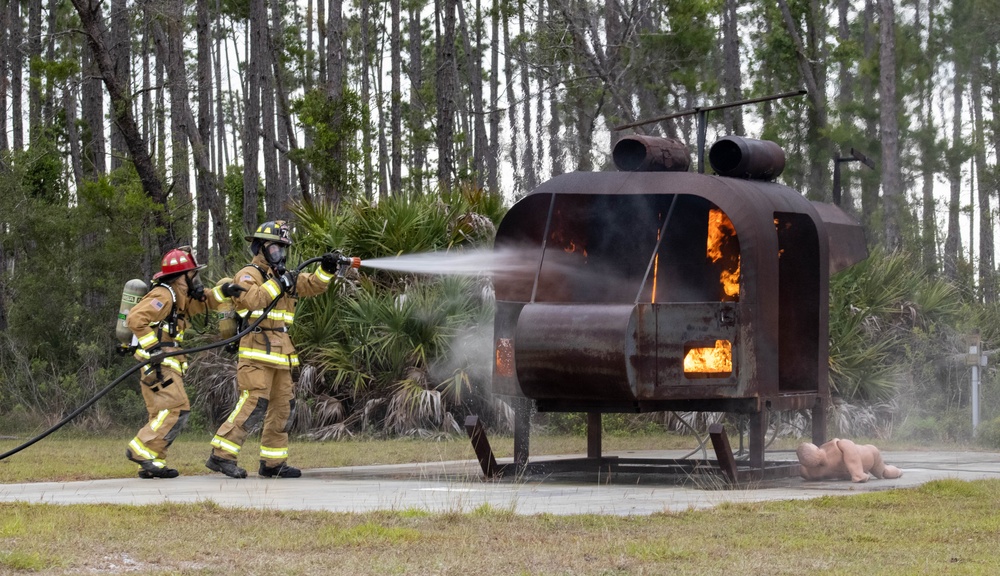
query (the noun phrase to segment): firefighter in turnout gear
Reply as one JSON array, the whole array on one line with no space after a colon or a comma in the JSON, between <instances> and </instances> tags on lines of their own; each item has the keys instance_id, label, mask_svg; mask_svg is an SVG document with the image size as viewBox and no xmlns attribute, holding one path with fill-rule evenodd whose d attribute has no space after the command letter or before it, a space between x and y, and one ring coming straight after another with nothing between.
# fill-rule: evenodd
<instances>
[{"instance_id":1,"label":"firefighter in turnout gear","mask_svg":"<svg viewBox=\"0 0 1000 576\"><path fill-rule=\"evenodd\" d=\"M162 357L167 353L179 350L189 318L215 308L229 297L225 293L233 289L229 284L206 291L197 274L204 266L198 264L189 246L167 251L163 257L160 271L153 276L154 286L128 313L125 322L133 334L134 357L138 360L151 360L142 370L140 389L149 415L149 420L129 443L126 453L127 458L141 466L137 474L142 478L173 478L178 476L177 470L167 467L165 460L168 448L183 428L189 415L190 407L183 380L187 365L185 355Z\"/></svg>"},{"instance_id":2,"label":"firefighter in turnout gear","mask_svg":"<svg viewBox=\"0 0 1000 576\"><path fill-rule=\"evenodd\" d=\"M293 422L295 407L292 370L300 364L287 329L294 321L297 298L317 295L326 291L341 264L335 253L325 254L317 272L299 274L284 267L290 241L288 225L282 220L262 223L251 236L246 236L254 259L234 276L234 282L242 292L233 298L237 313L249 323L261 317L263 311L274 299L279 300L258 327L240 340L238 350L237 379L239 395L236 405L211 442L213 451L206 464L208 468L234 478L244 478L248 473L236 463L245 438L262 424L259 475L263 477L292 478L301 476L300 470L288 465L288 434Z\"/></svg>"}]
</instances>

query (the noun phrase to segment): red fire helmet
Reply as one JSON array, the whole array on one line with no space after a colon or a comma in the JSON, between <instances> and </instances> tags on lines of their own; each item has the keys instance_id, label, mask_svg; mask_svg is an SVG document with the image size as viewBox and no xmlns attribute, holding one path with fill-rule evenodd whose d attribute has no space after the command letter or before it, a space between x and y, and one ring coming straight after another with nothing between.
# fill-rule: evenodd
<instances>
[{"instance_id":1,"label":"red fire helmet","mask_svg":"<svg viewBox=\"0 0 1000 576\"><path fill-rule=\"evenodd\" d=\"M199 270L205 267L205 265L199 265L193 253L186 246L168 251L163 257L161 263L161 271L153 275L154 280L164 277L192 270Z\"/></svg>"}]
</instances>

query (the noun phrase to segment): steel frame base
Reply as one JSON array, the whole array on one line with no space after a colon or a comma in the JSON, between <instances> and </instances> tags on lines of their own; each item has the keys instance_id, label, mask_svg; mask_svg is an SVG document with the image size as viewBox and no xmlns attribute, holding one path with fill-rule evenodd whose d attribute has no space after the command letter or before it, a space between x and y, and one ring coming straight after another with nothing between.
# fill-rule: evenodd
<instances>
[{"instance_id":1,"label":"steel frame base","mask_svg":"<svg viewBox=\"0 0 1000 576\"><path fill-rule=\"evenodd\" d=\"M629 458L600 456L600 438L592 433L588 435L588 456L584 458L554 459L528 462L526 457L516 455L513 463L499 464L496 460L482 424L476 415L469 415L464 423L485 479L506 479L558 473L585 472L600 474L651 474L680 475L692 477L710 475L719 477L728 485L743 485L751 482L796 476L799 468L798 462L763 462L759 465L738 462L734 456L722 424L710 425L709 432L717 460L638 458Z\"/></svg>"}]
</instances>

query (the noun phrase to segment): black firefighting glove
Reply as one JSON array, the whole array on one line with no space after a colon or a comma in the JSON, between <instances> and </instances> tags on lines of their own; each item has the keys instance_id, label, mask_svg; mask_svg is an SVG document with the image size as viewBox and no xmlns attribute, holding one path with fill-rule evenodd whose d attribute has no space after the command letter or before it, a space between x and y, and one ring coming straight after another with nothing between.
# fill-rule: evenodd
<instances>
[{"instance_id":1,"label":"black firefighting glove","mask_svg":"<svg viewBox=\"0 0 1000 576\"><path fill-rule=\"evenodd\" d=\"M238 296L241 292L245 292L246 288L243 287L238 284L234 283L229 283L227 282L222 285L220 290L224 296L231 298Z\"/></svg>"},{"instance_id":2,"label":"black firefighting glove","mask_svg":"<svg viewBox=\"0 0 1000 576\"><path fill-rule=\"evenodd\" d=\"M336 274L340 264L341 256L339 251L327 252L322 256L321 267L323 271L329 274Z\"/></svg>"},{"instance_id":3,"label":"black firefighting glove","mask_svg":"<svg viewBox=\"0 0 1000 576\"><path fill-rule=\"evenodd\" d=\"M283 294L286 293L293 293L296 285L297 277L297 272L292 270L288 270L278 277L278 283L281 288Z\"/></svg>"}]
</instances>

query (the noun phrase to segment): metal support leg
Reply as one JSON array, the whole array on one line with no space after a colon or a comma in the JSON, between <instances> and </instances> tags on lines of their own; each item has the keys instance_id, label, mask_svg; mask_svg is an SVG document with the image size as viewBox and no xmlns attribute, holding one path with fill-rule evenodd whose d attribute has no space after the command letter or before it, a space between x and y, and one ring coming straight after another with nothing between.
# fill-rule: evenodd
<instances>
[{"instance_id":1,"label":"metal support leg","mask_svg":"<svg viewBox=\"0 0 1000 576\"><path fill-rule=\"evenodd\" d=\"M724 426L718 422L709 426L709 433L718 462L721 469L730 482L735 483L738 477L737 472L737 467L734 456L731 449L728 437L725 432Z\"/></svg>"},{"instance_id":2,"label":"metal support leg","mask_svg":"<svg viewBox=\"0 0 1000 576\"><path fill-rule=\"evenodd\" d=\"M827 412L826 405L823 398L818 398L815 405L812 410L812 443L818 446L826 442L827 422Z\"/></svg>"},{"instance_id":3,"label":"metal support leg","mask_svg":"<svg viewBox=\"0 0 1000 576\"><path fill-rule=\"evenodd\" d=\"M751 468L759 469L763 469L764 463L765 442L767 423L768 422L766 409L750 414L748 435L749 437L749 450L750 454L749 463Z\"/></svg>"},{"instance_id":4,"label":"metal support leg","mask_svg":"<svg viewBox=\"0 0 1000 576\"><path fill-rule=\"evenodd\" d=\"M602 414L598 412L589 412L587 415L587 454L588 458L600 458L602 450Z\"/></svg>"},{"instance_id":5,"label":"metal support leg","mask_svg":"<svg viewBox=\"0 0 1000 576\"><path fill-rule=\"evenodd\" d=\"M470 438L479 463L486 479L490 479L496 477L499 471L498 466L481 422L476 415L470 415L466 418L464 426Z\"/></svg>"},{"instance_id":6,"label":"metal support leg","mask_svg":"<svg viewBox=\"0 0 1000 576\"><path fill-rule=\"evenodd\" d=\"M513 453L514 464L519 473L521 472L527 464L529 455L530 424L532 401L526 398L518 398L513 401L515 418L514 427L514 440Z\"/></svg>"}]
</instances>

